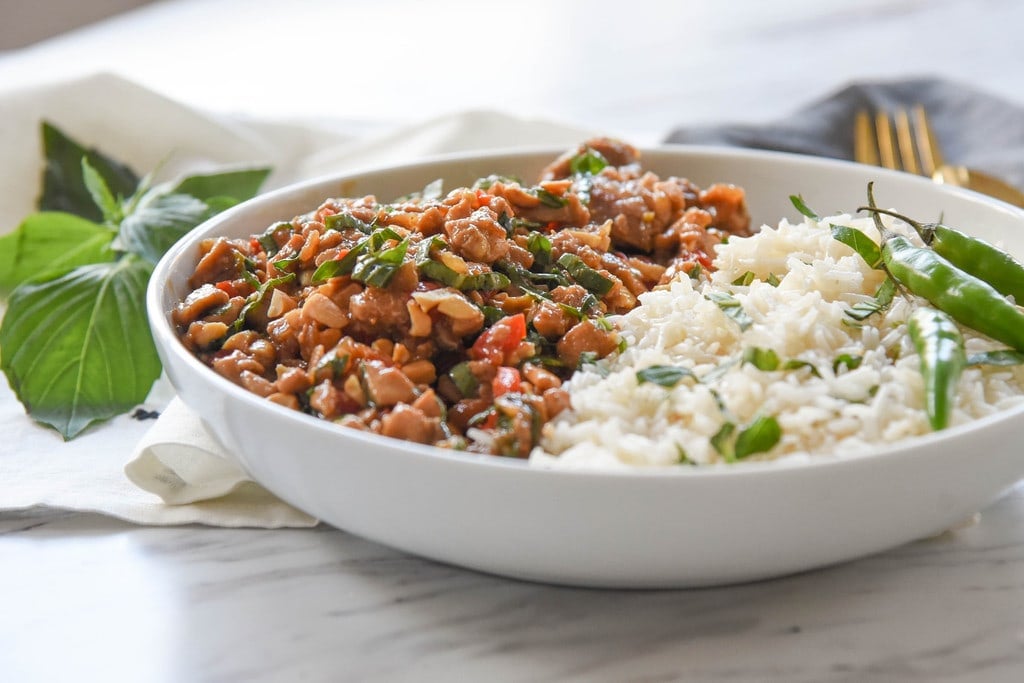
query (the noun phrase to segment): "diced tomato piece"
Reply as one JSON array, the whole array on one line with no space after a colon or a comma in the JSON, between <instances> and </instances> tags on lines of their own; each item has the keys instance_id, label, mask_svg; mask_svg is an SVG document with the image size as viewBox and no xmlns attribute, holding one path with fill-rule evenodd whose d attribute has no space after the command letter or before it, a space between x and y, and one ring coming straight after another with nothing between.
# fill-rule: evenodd
<instances>
[{"instance_id":1,"label":"diced tomato piece","mask_svg":"<svg viewBox=\"0 0 1024 683\"><path fill-rule=\"evenodd\" d=\"M477 199L480 206L487 206L491 203L492 195L486 193L480 189L476 189L476 195Z\"/></svg>"},{"instance_id":2,"label":"diced tomato piece","mask_svg":"<svg viewBox=\"0 0 1024 683\"><path fill-rule=\"evenodd\" d=\"M516 349L526 336L526 322L524 314L520 313L500 319L495 324L480 335L470 350L471 357L478 360L486 360L495 365L503 365L507 353Z\"/></svg>"},{"instance_id":3,"label":"diced tomato piece","mask_svg":"<svg viewBox=\"0 0 1024 683\"><path fill-rule=\"evenodd\" d=\"M230 280L223 280L216 283L215 287L229 295L231 297L237 296L238 292L234 282Z\"/></svg>"},{"instance_id":4,"label":"diced tomato piece","mask_svg":"<svg viewBox=\"0 0 1024 683\"><path fill-rule=\"evenodd\" d=\"M325 221L326 217L334 215L338 212L335 208L327 206L323 206L317 211L316 216L317 220L321 222Z\"/></svg>"},{"instance_id":5,"label":"diced tomato piece","mask_svg":"<svg viewBox=\"0 0 1024 683\"><path fill-rule=\"evenodd\" d=\"M254 238L250 238L249 247L250 245L250 252L253 254L257 254L263 251L263 247L257 238L253 237Z\"/></svg>"},{"instance_id":6,"label":"diced tomato piece","mask_svg":"<svg viewBox=\"0 0 1024 683\"><path fill-rule=\"evenodd\" d=\"M552 221L546 225L546 229L549 233L557 231L559 228L559 222Z\"/></svg>"},{"instance_id":7,"label":"diced tomato piece","mask_svg":"<svg viewBox=\"0 0 1024 683\"><path fill-rule=\"evenodd\" d=\"M492 391L495 398L508 393L516 393L521 391L521 376L519 370L515 368L506 366L501 366L497 368L497 373L492 382Z\"/></svg>"}]
</instances>

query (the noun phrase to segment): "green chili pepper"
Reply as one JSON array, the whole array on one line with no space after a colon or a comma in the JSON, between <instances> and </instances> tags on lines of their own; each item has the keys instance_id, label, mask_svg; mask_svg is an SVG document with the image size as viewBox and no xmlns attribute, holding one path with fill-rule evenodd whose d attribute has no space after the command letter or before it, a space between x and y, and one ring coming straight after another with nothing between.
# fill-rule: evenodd
<instances>
[{"instance_id":1,"label":"green chili pepper","mask_svg":"<svg viewBox=\"0 0 1024 683\"><path fill-rule=\"evenodd\" d=\"M884 264L891 275L912 293L926 299L934 306L964 325L1006 344L1018 351L1024 351L1024 312L1012 303L986 282L958 268L930 248L916 246L902 236L888 235L882 250Z\"/></svg>"},{"instance_id":2,"label":"green chili pepper","mask_svg":"<svg viewBox=\"0 0 1024 683\"><path fill-rule=\"evenodd\" d=\"M1008 253L983 240L972 237L958 230L939 223L923 224L897 213L877 208L863 207L864 210L890 215L900 219L913 227L925 243L954 265L969 273L986 281L1003 295L1013 296L1016 302L1024 304L1024 265L1016 260Z\"/></svg>"},{"instance_id":3,"label":"green chili pepper","mask_svg":"<svg viewBox=\"0 0 1024 683\"><path fill-rule=\"evenodd\" d=\"M956 397L959 378L967 362L962 335L953 320L942 312L927 308L920 308L914 312L908 322L908 330L920 359L920 366L925 385L925 407L932 428L937 431L945 428L949 423Z\"/></svg>"},{"instance_id":4,"label":"green chili pepper","mask_svg":"<svg viewBox=\"0 0 1024 683\"><path fill-rule=\"evenodd\" d=\"M912 293L926 299L934 306L964 325L1006 344L1018 351L1024 351L1024 311L1013 304L991 285L985 281L957 267L930 247L918 247L905 237L896 235L886 228L880 219L873 195L872 183L868 184L869 208L883 239L882 255L883 263L890 275Z\"/></svg>"}]
</instances>

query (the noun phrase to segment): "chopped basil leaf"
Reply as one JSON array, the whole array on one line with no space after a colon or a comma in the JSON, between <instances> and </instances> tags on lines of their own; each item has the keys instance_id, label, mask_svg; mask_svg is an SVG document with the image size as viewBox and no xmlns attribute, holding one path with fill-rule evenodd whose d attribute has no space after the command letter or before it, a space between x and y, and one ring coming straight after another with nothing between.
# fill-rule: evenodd
<instances>
[{"instance_id":1,"label":"chopped basil leaf","mask_svg":"<svg viewBox=\"0 0 1024 683\"><path fill-rule=\"evenodd\" d=\"M678 457L677 464L682 465L686 465L695 466L697 463L691 460L682 445L675 443L675 445Z\"/></svg>"},{"instance_id":2,"label":"chopped basil leaf","mask_svg":"<svg viewBox=\"0 0 1024 683\"><path fill-rule=\"evenodd\" d=\"M751 271L746 271L744 274L734 280L731 284L735 286L748 286L756 279L755 274Z\"/></svg>"},{"instance_id":3,"label":"chopped basil leaf","mask_svg":"<svg viewBox=\"0 0 1024 683\"><path fill-rule=\"evenodd\" d=\"M549 191L542 188L536 188L535 193L541 204L550 208L563 208L568 204L568 200L563 197L554 194Z\"/></svg>"},{"instance_id":4,"label":"chopped basil leaf","mask_svg":"<svg viewBox=\"0 0 1024 683\"><path fill-rule=\"evenodd\" d=\"M741 459L757 453L767 452L779 442L782 434L780 425L774 417L768 416L761 416L756 419L746 428L739 433L736 439L733 456L737 459Z\"/></svg>"},{"instance_id":5,"label":"chopped basil leaf","mask_svg":"<svg viewBox=\"0 0 1024 683\"><path fill-rule=\"evenodd\" d=\"M350 359L350 354L345 354L338 356L333 349L322 356L315 369L317 371L330 368L332 374L332 378L336 379L343 376Z\"/></svg>"},{"instance_id":6,"label":"chopped basil leaf","mask_svg":"<svg viewBox=\"0 0 1024 683\"><path fill-rule=\"evenodd\" d=\"M811 374L817 377L821 377L820 373L815 365L809 362L798 359L791 359L783 363L781 367L784 370L794 370L808 368Z\"/></svg>"},{"instance_id":7,"label":"chopped basil leaf","mask_svg":"<svg viewBox=\"0 0 1024 683\"><path fill-rule=\"evenodd\" d=\"M882 261L882 254L879 246L861 231L851 227L831 224L831 233L833 238L849 247L862 257L871 268L878 268Z\"/></svg>"},{"instance_id":8,"label":"chopped basil leaf","mask_svg":"<svg viewBox=\"0 0 1024 683\"><path fill-rule=\"evenodd\" d=\"M547 268L551 262L551 256L552 246L549 238L541 233L534 231L529 234L527 241L527 248L534 257L534 263L536 267Z\"/></svg>"},{"instance_id":9,"label":"chopped basil leaf","mask_svg":"<svg viewBox=\"0 0 1024 683\"><path fill-rule=\"evenodd\" d=\"M478 395L479 381L472 372L468 361L464 361L454 366L448 373L456 387L464 398L474 397Z\"/></svg>"},{"instance_id":10,"label":"chopped basil leaf","mask_svg":"<svg viewBox=\"0 0 1024 683\"><path fill-rule=\"evenodd\" d=\"M343 212L325 217L324 223L326 228L340 231L347 230L356 230L365 234L370 234L373 230L373 225L365 222L348 212Z\"/></svg>"},{"instance_id":11,"label":"chopped basil leaf","mask_svg":"<svg viewBox=\"0 0 1024 683\"><path fill-rule=\"evenodd\" d=\"M296 277L294 273L289 273L286 275L269 279L264 283L258 285L253 293L248 296L246 302L232 326L232 332L239 332L245 324L246 316L263 302L267 293L273 289L292 280Z\"/></svg>"},{"instance_id":12,"label":"chopped basil leaf","mask_svg":"<svg viewBox=\"0 0 1024 683\"><path fill-rule=\"evenodd\" d=\"M687 368L678 366L654 365L636 372L636 377L639 384L649 382L667 388L673 388L684 378L696 378L695 374Z\"/></svg>"},{"instance_id":13,"label":"chopped basil leaf","mask_svg":"<svg viewBox=\"0 0 1024 683\"><path fill-rule=\"evenodd\" d=\"M707 296L707 298L717 304L724 313L738 324L741 330L746 330L752 325L753 321L743 308L741 303L730 294L723 292L710 292Z\"/></svg>"},{"instance_id":14,"label":"chopped basil leaf","mask_svg":"<svg viewBox=\"0 0 1024 683\"><path fill-rule=\"evenodd\" d=\"M789 199L798 212L807 217L815 221L820 220L819 216L811 209L805 203L801 195L790 195Z\"/></svg>"},{"instance_id":15,"label":"chopped basil leaf","mask_svg":"<svg viewBox=\"0 0 1024 683\"><path fill-rule=\"evenodd\" d=\"M849 371L855 370L862 364L863 357L850 354L841 354L833 361L833 372L837 374L839 373L840 368L845 367Z\"/></svg>"},{"instance_id":16,"label":"chopped basil leaf","mask_svg":"<svg viewBox=\"0 0 1024 683\"><path fill-rule=\"evenodd\" d=\"M730 462L735 459L735 451L732 438L737 426L733 422L725 421L717 433L710 438L710 444L725 460Z\"/></svg>"},{"instance_id":17,"label":"chopped basil leaf","mask_svg":"<svg viewBox=\"0 0 1024 683\"><path fill-rule=\"evenodd\" d=\"M507 315L505 313L502 309L489 305L484 305L479 308L485 316L485 326L490 326Z\"/></svg>"},{"instance_id":18,"label":"chopped basil leaf","mask_svg":"<svg viewBox=\"0 0 1024 683\"><path fill-rule=\"evenodd\" d=\"M891 278L887 277L876 291L873 299L869 301L857 303L845 311L846 315L854 320L862 321L874 314L885 310L891 303L896 292L896 282Z\"/></svg>"},{"instance_id":19,"label":"chopped basil leaf","mask_svg":"<svg viewBox=\"0 0 1024 683\"><path fill-rule=\"evenodd\" d=\"M358 258L351 274L352 279L370 286L381 288L386 287L397 271L402 266L409 244L408 237L394 246L384 250L364 254Z\"/></svg>"},{"instance_id":20,"label":"chopped basil leaf","mask_svg":"<svg viewBox=\"0 0 1024 683\"><path fill-rule=\"evenodd\" d=\"M502 211L499 215L497 219L498 224L504 229L507 237L512 237L514 231L512 219L506 211Z\"/></svg>"},{"instance_id":21,"label":"chopped basil leaf","mask_svg":"<svg viewBox=\"0 0 1024 683\"><path fill-rule=\"evenodd\" d=\"M273 261L271 261L277 270L285 272L293 265L299 261L298 255L296 255L291 257L283 258Z\"/></svg>"},{"instance_id":22,"label":"chopped basil leaf","mask_svg":"<svg viewBox=\"0 0 1024 683\"><path fill-rule=\"evenodd\" d=\"M608 166L608 162L602 154L596 150L588 148L585 152L577 155L570 160L569 165L570 173L574 175L595 175Z\"/></svg>"},{"instance_id":23,"label":"chopped basil leaf","mask_svg":"<svg viewBox=\"0 0 1024 683\"><path fill-rule=\"evenodd\" d=\"M778 356L774 350L752 347L745 350L743 358L743 362L753 365L758 369L762 371L774 371L779 369L780 361Z\"/></svg>"},{"instance_id":24,"label":"chopped basil leaf","mask_svg":"<svg viewBox=\"0 0 1024 683\"><path fill-rule=\"evenodd\" d=\"M577 283L598 296L603 296L609 292L614 285L613 281L596 270L585 264L579 256L571 253L564 253L557 262Z\"/></svg>"},{"instance_id":25,"label":"chopped basil leaf","mask_svg":"<svg viewBox=\"0 0 1024 683\"><path fill-rule=\"evenodd\" d=\"M282 229L290 229L292 224L284 222L279 222L270 226L257 238L260 244L263 248L268 257L275 256L280 249L274 237L277 232Z\"/></svg>"},{"instance_id":26,"label":"chopped basil leaf","mask_svg":"<svg viewBox=\"0 0 1024 683\"><path fill-rule=\"evenodd\" d=\"M369 247L369 239L368 238L359 242L353 247L340 259L336 259L323 262L316 270L313 275L311 280L312 284L318 284L334 277L342 276L351 274L358 258Z\"/></svg>"}]
</instances>

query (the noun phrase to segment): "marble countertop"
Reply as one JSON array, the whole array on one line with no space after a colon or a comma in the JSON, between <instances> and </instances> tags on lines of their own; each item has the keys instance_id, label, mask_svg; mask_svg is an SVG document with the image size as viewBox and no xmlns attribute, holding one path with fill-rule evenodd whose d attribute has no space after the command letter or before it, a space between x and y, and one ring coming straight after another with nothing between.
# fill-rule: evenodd
<instances>
[{"instance_id":1,"label":"marble countertop","mask_svg":"<svg viewBox=\"0 0 1024 683\"><path fill-rule=\"evenodd\" d=\"M7 681L296 681L433 680L596 681L1016 681L1024 677L1024 488L1019 487L985 510L973 526L844 565L756 584L702 590L637 592L572 589L511 581L420 560L330 528L275 530L140 527L89 514L43 509L0 513L0 585L4 585L0 638L0 678ZM506 11L450 0L427 4L396 0L364 5L349 1L179 0L164 2L27 49L0 55L0 90L100 70L114 71L184 102L227 114L273 119L336 118L370 130L468 108L495 109L604 129L652 142L676 124L771 120L852 80L937 75L968 81L1024 104L1024 58L1015 29L1024 25L1024 4L1011 0L899 0L670 2L519 2ZM359 24L393 27L393 35L346 29Z\"/></svg>"}]
</instances>

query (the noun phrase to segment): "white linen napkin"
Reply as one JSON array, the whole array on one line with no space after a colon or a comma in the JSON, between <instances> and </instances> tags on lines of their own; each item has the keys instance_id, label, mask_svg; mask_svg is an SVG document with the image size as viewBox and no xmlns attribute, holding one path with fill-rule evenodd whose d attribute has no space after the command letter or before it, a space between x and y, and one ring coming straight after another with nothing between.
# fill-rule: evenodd
<instances>
[{"instance_id":1,"label":"white linen napkin","mask_svg":"<svg viewBox=\"0 0 1024 683\"><path fill-rule=\"evenodd\" d=\"M274 169L268 188L327 173L407 161L434 154L478 149L541 145L569 147L593 133L574 126L525 120L490 112L470 112L444 117L395 130L372 129L364 122L346 129L345 122L273 123L211 115L182 105L115 76L101 75L63 84L5 94L0 99L0 145L5 157L0 169L0 234L12 230L32 211L39 192L42 158L38 131L40 119L47 119L87 146L95 146L144 173L162 164L164 175L200 171L227 164L270 164ZM0 512L40 506L102 513L133 522L153 525L195 523L218 526L274 528L312 526L316 520L279 500L254 482L224 454L193 413L176 398L166 379L160 379L142 408L162 412L155 424L125 415L90 429L70 442L29 420L5 381L0 386Z\"/></svg>"}]
</instances>

